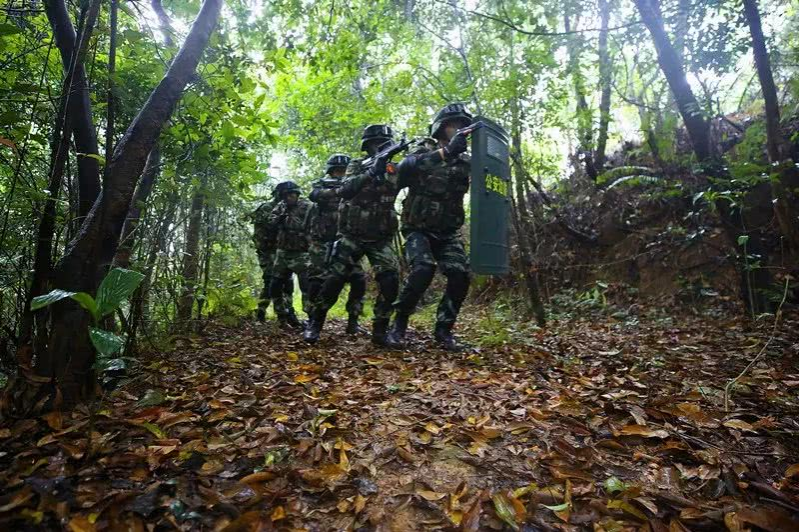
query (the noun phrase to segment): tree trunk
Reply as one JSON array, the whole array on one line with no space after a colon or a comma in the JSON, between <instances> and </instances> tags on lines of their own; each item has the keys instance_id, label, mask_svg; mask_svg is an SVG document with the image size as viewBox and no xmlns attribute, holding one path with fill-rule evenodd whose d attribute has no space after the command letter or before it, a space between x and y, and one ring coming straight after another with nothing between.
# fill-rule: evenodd
<instances>
[{"instance_id":1,"label":"tree trunk","mask_svg":"<svg viewBox=\"0 0 799 532\"><path fill-rule=\"evenodd\" d=\"M658 62L666 78L686 127L696 157L703 166L703 171L709 178L728 178L722 159L710 145L710 123L702 116L700 108L689 84L682 66L682 61L666 33L656 0L634 0L642 20L652 36L658 56ZM716 203L727 237L745 263L740 269L743 302L753 315L771 309L771 304L766 295L771 283L768 267L767 247L759 223L750 223L749 217L756 218L768 201L762 186L757 186L747 193L743 203L754 205L747 209L745 205L734 209L726 199L719 199ZM749 269L751 254L761 264L754 270Z\"/></svg>"},{"instance_id":2,"label":"tree trunk","mask_svg":"<svg viewBox=\"0 0 799 532\"><path fill-rule=\"evenodd\" d=\"M172 36L173 31L170 18L166 13L162 5L161 0L151 0L151 7L158 17L159 23L159 29L164 40L164 44L169 47L173 46L174 44Z\"/></svg>"},{"instance_id":3,"label":"tree trunk","mask_svg":"<svg viewBox=\"0 0 799 532\"><path fill-rule=\"evenodd\" d=\"M139 223L142 211L145 206L160 171L160 151L157 144L149 154L140 180L135 190L128 214L123 225L119 246L113 262L117 267L126 268L130 266L131 255L137 238L136 229Z\"/></svg>"},{"instance_id":4,"label":"tree trunk","mask_svg":"<svg viewBox=\"0 0 799 532\"><path fill-rule=\"evenodd\" d=\"M73 84L78 67L84 60L90 37L99 12L100 1L96 0L81 13L81 32L78 45L73 47L73 53L63 81L55 125L52 133L48 185L48 197L44 203L35 245L33 275L26 299L24 314L20 329L20 338L23 343L29 342L33 333L34 320L40 321L45 312L34 313L29 309L33 298L46 292L48 283L51 279L52 268L53 243L57 213L57 201L62 187L65 166L69 156L69 139L72 132L69 114ZM36 332L38 345L44 343L46 336L44 329Z\"/></svg>"},{"instance_id":5,"label":"tree trunk","mask_svg":"<svg viewBox=\"0 0 799 532\"><path fill-rule=\"evenodd\" d=\"M612 68L608 47L608 29L610 12L607 0L598 0L598 5L601 21L601 28L598 45L600 88L599 121L597 143L594 159L594 170L599 174L603 172L606 156L606 149L610 119Z\"/></svg>"},{"instance_id":6,"label":"tree trunk","mask_svg":"<svg viewBox=\"0 0 799 532\"><path fill-rule=\"evenodd\" d=\"M73 75L68 111L72 133L78 153L99 154L97 135L92 119L91 101L84 67L81 61L77 66ZM45 11L53 32L55 43L59 50L65 75L69 68L74 49L77 36L69 16L64 0L45 0L44 5ZM93 157L79 156L77 160L78 166L78 216L83 219L88 213L100 192L99 161Z\"/></svg>"},{"instance_id":7,"label":"tree trunk","mask_svg":"<svg viewBox=\"0 0 799 532\"><path fill-rule=\"evenodd\" d=\"M108 171L106 185L85 220L78 234L69 244L55 271L55 287L70 291L84 291L94 295L99 284L101 274L114 256L136 183L142 171L147 156L155 144L165 123L169 118L185 87L193 75L219 17L222 0L205 0L185 41L165 76L154 90L116 147ZM25 388L37 388L44 380L55 386L48 392L70 404L89 396L93 392L95 383L91 368L96 355L88 337L89 315L74 302L64 300L51 306L51 324L47 349L37 353L32 377L18 387L11 387L12 407L27 409L32 408L35 394L28 393ZM13 401L18 394L23 404Z\"/></svg>"},{"instance_id":8,"label":"tree trunk","mask_svg":"<svg viewBox=\"0 0 799 532\"><path fill-rule=\"evenodd\" d=\"M545 311L541 300L538 279L534 269L531 247L528 237L531 231L527 224L528 216L524 192L522 183L524 172L521 171L522 157L522 125L523 119L519 104L518 95L514 94L510 102L512 119L511 130L512 149L514 153L515 185L517 198L514 202L513 191L509 191L512 209L512 215L520 253L520 262L528 297L528 307L535 317L538 325L542 327L546 324ZM511 68L515 70L515 63L511 63ZM513 53L512 43L511 41L511 52Z\"/></svg>"},{"instance_id":9,"label":"tree trunk","mask_svg":"<svg viewBox=\"0 0 799 532\"><path fill-rule=\"evenodd\" d=\"M672 45L666 33L656 0L634 0L642 20L648 29L653 39L657 53L658 61L677 104L692 143L693 150L700 161L708 161L711 157L709 124L704 118L700 107L688 82L682 66L682 60Z\"/></svg>"},{"instance_id":10,"label":"tree trunk","mask_svg":"<svg viewBox=\"0 0 799 532\"><path fill-rule=\"evenodd\" d=\"M567 48L569 55L569 69L573 80L576 102L576 115L579 141L578 142L578 157L582 160L587 175L592 181L596 181L598 174L594 165L593 146L593 135L592 114L587 102L585 85L580 66L578 34L573 34L570 38ZM571 31L571 23L568 13L564 17L564 25L566 33Z\"/></svg>"},{"instance_id":11,"label":"tree trunk","mask_svg":"<svg viewBox=\"0 0 799 532\"><path fill-rule=\"evenodd\" d=\"M756 0L743 0L745 14L752 38L752 46L757 72L761 86L765 105L765 115L767 139L767 152L774 169L778 174L778 180L772 182L772 189L775 198L774 211L782 233L791 248L795 251L799 251L799 192L799 172L791 156L791 149L781 131L779 103Z\"/></svg>"},{"instance_id":12,"label":"tree trunk","mask_svg":"<svg viewBox=\"0 0 799 532\"><path fill-rule=\"evenodd\" d=\"M183 285L180 298L178 302L176 316L178 327L188 329L192 317L199 265L199 243L205 192L202 185L193 194L186 237L181 276L183 281Z\"/></svg>"},{"instance_id":13,"label":"tree trunk","mask_svg":"<svg viewBox=\"0 0 799 532\"><path fill-rule=\"evenodd\" d=\"M110 159L113 152L113 139L115 131L115 110L114 81L116 58L117 30L118 0L111 0L110 11L110 33L107 90L107 112L106 129L105 150L104 152L106 159Z\"/></svg>"}]
</instances>

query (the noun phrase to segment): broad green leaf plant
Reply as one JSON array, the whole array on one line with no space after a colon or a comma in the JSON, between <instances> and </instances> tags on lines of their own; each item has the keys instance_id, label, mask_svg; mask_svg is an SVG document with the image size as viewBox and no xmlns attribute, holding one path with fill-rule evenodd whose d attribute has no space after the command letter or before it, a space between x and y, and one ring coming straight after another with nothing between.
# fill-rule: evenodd
<instances>
[{"instance_id":1,"label":"broad green leaf plant","mask_svg":"<svg viewBox=\"0 0 799 532\"><path fill-rule=\"evenodd\" d=\"M31 310L38 310L61 300L69 298L77 302L91 315L94 326L89 327L89 335L92 343L99 354L96 365L97 369L105 369L112 366L116 367L125 366L122 361L113 357L121 352L125 344L125 338L113 332L100 327L103 319L114 312L132 295L143 279L145 275L135 271L119 268L114 268L106 275L98 289L96 298L85 292L72 292L59 289L55 289L46 294L33 298L31 305Z\"/></svg>"}]
</instances>

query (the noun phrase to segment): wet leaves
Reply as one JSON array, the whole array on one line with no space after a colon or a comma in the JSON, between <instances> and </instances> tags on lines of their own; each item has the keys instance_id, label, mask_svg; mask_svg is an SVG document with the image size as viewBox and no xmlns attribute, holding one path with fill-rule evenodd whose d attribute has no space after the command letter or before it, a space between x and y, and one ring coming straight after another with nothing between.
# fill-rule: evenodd
<instances>
[{"instance_id":1,"label":"wet leaves","mask_svg":"<svg viewBox=\"0 0 799 532\"><path fill-rule=\"evenodd\" d=\"M454 355L431 349L425 337L405 353L376 352L364 339L343 341L334 335L309 349L298 338L261 328L211 329L203 339L183 339L175 352L143 360L136 381L109 394L91 416L85 408L16 422L0 428L0 528L65 527L70 530L107 530L114 522L131 530L151 528L193 530L413 529L508 530L560 529L631 530L748 529L795 530L792 512L799 507L799 467L796 392L799 374L774 357L743 381L750 392L736 392L733 412L723 412L722 391L726 374L735 375L748 360L751 332L732 322L719 327L694 320L682 325L641 324L630 330L610 319L607 323L569 322L534 336L541 345L507 345L482 351L476 364L473 352Z\"/></svg>"}]
</instances>

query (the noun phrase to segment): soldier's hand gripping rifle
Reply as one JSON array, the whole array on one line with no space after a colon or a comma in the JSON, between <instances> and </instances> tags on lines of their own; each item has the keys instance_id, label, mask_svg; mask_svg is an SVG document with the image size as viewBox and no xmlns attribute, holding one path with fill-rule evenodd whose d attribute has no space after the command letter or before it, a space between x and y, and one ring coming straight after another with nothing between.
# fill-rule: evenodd
<instances>
[{"instance_id":1,"label":"soldier's hand gripping rifle","mask_svg":"<svg viewBox=\"0 0 799 532\"><path fill-rule=\"evenodd\" d=\"M485 126L485 123L481 121L478 121L456 131L456 135L461 134L467 136L471 134L475 131Z\"/></svg>"},{"instance_id":2,"label":"soldier's hand gripping rifle","mask_svg":"<svg viewBox=\"0 0 799 532\"><path fill-rule=\"evenodd\" d=\"M473 132L485 125L483 121L477 121L463 128L457 130L455 134L450 138L448 143L441 148L442 159L451 159L460 155L461 154L466 152L468 148L467 139Z\"/></svg>"},{"instance_id":3,"label":"soldier's hand gripping rifle","mask_svg":"<svg viewBox=\"0 0 799 532\"><path fill-rule=\"evenodd\" d=\"M319 185L322 190L321 197L330 197L338 195L339 190L342 185L341 179L326 177L324 177L318 180Z\"/></svg>"},{"instance_id":4,"label":"soldier's hand gripping rifle","mask_svg":"<svg viewBox=\"0 0 799 532\"><path fill-rule=\"evenodd\" d=\"M392 157L401 152L407 150L411 143L404 135L399 141L388 141L380 146L376 154L363 160L361 164L367 171L372 170L370 173L377 184L381 183L385 178L384 173L379 171L375 172L374 169L376 162L383 160L388 166Z\"/></svg>"}]
</instances>

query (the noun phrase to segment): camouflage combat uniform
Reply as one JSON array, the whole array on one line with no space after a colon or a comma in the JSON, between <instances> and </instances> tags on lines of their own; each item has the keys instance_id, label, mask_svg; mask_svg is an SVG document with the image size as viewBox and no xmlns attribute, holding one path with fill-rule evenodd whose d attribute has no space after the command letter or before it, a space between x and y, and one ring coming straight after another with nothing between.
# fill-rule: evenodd
<instances>
[{"instance_id":1,"label":"camouflage combat uniform","mask_svg":"<svg viewBox=\"0 0 799 532\"><path fill-rule=\"evenodd\" d=\"M253 214L253 221L254 229L253 238L260 267L262 271L263 286L259 298L257 316L259 320L263 321L271 299L271 293L270 289L273 275L273 269L277 243L277 232L271 228L268 223L269 215L279 201L275 198L260 205ZM293 283L289 282L284 287L283 299L290 302L293 295Z\"/></svg>"},{"instance_id":2,"label":"camouflage combat uniform","mask_svg":"<svg viewBox=\"0 0 799 532\"><path fill-rule=\"evenodd\" d=\"M447 286L437 310L437 327L452 328L468 291L470 266L460 232L465 219L464 198L470 183L470 160L468 155L461 154L451 160L430 156L434 151L429 148L422 148L405 158L399 165L398 187L410 189L403 203L401 232L405 238L405 254L410 267L410 273L395 304L396 315L406 317L413 312L422 296L432 281L437 267L447 279Z\"/></svg>"},{"instance_id":3,"label":"camouflage combat uniform","mask_svg":"<svg viewBox=\"0 0 799 532\"><path fill-rule=\"evenodd\" d=\"M289 207L285 200L279 202L269 216L269 224L277 233L276 251L273 266L271 290L276 313L281 322L288 320L292 321L296 318L293 307L293 302L282 297L275 297L275 294L281 294L286 284L291 282L291 273L297 274L303 298L303 309L306 313L310 313L307 280L309 238L307 234L307 226L312 205L310 201L300 198L295 205Z\"/></svg>"},{"instance_id":4,"label":"camouflage combat uniform","mask_svg":"<svg viewBox=\"0 0 799 532\"><path fill-rule=\"evenodd\" d=\"M375 279L378 286L378 295L374 307L373 330L373 341L383 342L392 310L392 305L399 288L398 262L396 254L392 247L392 239L398 228L397 216L394 205L398 190L396 184L390 179L382 180L378 183L365 172L360 159L350 162L340 192L342 200L339 209L339 238L334 244L327 276L320 292L319 304L315 310L318 314L311 319L323 322L325 314L336 301L349 273L363 257L367 257L375 273Z\"/></svg>"},{"instance_id":5,"label":"camouflage combat uniform","mask_svg":"<svg viewBox=\"0 0 799 532\"><path fill-rule=\"evenodd\" d=\"M338 193L334 195L327 193L332 189L339 190L343 180L331 176L327 176L313 183L309 198L314 204L311 214L309 227L311 239L309 250L309 268L308 272L309 298L312 305L316 304L319 293L326 277L333 249L338 233L338 212L340 201ZM363 310L363 300L366 289L366 277L360 261L357 261L347 276L347 280L350 284L350 290L346 306L347 312L351 319L357 320Z\"/></svg>"}]
</instances>

